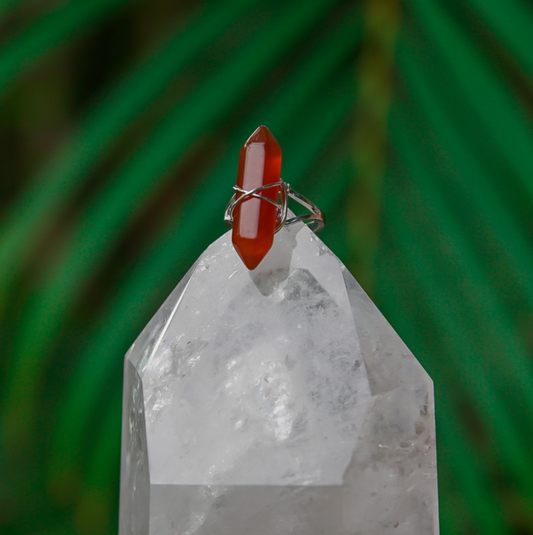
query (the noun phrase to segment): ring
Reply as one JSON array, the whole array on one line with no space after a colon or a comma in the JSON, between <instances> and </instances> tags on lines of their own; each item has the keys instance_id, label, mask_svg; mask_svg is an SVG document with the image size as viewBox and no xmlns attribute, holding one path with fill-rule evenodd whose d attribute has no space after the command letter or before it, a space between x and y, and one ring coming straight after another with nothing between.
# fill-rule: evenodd
<instances>
[{"instance_id":1,"label":"ring","mask_svg":"<svg viewBox=\"0 0 533 535\"><path fill-rule=\"evenodd\" d=\"M224 215L224 221L227 226L232 227L234 210L242 202L252 197L266 201L275 206L277 210L276 227L274 232L278 232L284 225L290 225L299 222L306 223L314 232L318 232L324 228L325 224L325 213L313 203L299 193L292 189L290 185L281 180L280 181L255 188L249 191L244 190L235 185L233 188L236 192L232 197L226 208ZM310 211L311 213L288 218L288 198L293 199ZM279 187L280 193L280 202L278 203L260 194L261 190L262 191L274 187ZM237 192L242 194L238 199L236 196Z\"/></svg>"}]
</instances>

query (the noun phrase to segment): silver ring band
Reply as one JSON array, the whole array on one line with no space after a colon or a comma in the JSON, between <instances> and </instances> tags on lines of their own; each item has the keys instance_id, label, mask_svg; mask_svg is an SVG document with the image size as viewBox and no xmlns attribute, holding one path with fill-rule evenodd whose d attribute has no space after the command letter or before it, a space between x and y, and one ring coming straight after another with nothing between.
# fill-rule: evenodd
<instances>
[{"instance_id":1,"label":"silver ring band","mask_svg":"<svg viewBox=\"0 0 533 535\"><path fill-rule=\"evenodd\" d=\"M275 232L277 232L285 225L290 225L299 222L307 223L314 232L318 232L324 228L325 224L325 213L313 203L303 196L291 188L289 184L281 180L280 181L259 187L249 191L244 190L236 186L232 189L242 194L237 200L235 193L232 197L226 208L224 215L224 221L227 226L232 227L234 210L242 202L252 197L266 201L275 206L277 210L277 215ZM288 218L288 198L293 199L310 211L311 213ZM259 193L262 191L274 187L279 187L280 194L279 204Z\"/></svg>"}]
</instances>

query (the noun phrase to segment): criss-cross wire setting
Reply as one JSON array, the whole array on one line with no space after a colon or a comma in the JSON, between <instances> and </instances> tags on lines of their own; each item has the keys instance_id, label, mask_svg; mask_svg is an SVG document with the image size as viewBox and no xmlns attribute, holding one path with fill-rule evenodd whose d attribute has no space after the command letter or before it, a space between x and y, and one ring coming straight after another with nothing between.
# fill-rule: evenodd
<instances>
[{"instance_id":1,"label":"criss-cross wire setting","mask_svg":"<svg viewBox=\"0 0 533 535\"><path fill-rule=\"evenodd\" d=\"M285 225L290 225L299 222L307 223L314 232L318 232L324 228L325 224L325 213L313 203L303 196L291 188L291 185L281 180L280 181L258 187L248 191L235 186L233 188L236 192L232 197L226 208L224 215L224 221L227 226L231 227L233 223L233 216L235 208L244 201L251 198L256 198L267 202L275 206L277 211L275 232L277 232ZM300 215L288 218L288 199L291 198L309 210L312 213ZM260 192L274 187L279 188L279 203L260 194ZM237 193L243 194L237 198Z\"/></svg>"}]
</instances>

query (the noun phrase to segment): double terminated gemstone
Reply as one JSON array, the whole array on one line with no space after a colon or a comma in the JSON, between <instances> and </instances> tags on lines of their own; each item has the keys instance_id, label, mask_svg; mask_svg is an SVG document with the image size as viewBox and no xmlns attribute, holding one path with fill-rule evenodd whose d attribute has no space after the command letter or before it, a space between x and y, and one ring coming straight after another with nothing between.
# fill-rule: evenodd
<instances>
[{"instance_id":1,"label":"double terminated gemstone","mask_svg":"<svg viewBox=\"0 0 533 535\"><path fill-rule=\"evenodd\" d=\"M273 243L276 224L276 207L270 203L255 197L250 196L235 207L232 237L233 246L248 269L252 270L256 268L271 248ZM247 191L270 184L274 184L280 181L282 153L280 146L266 126L260 126L250 137L243 146L240 152L237 181L237 186L241 189ZM277 203L279 192L279 185L262 190L257 193ZM236 199L240 198L244 194L237 192Z\"/></svg>"}]
</instances>

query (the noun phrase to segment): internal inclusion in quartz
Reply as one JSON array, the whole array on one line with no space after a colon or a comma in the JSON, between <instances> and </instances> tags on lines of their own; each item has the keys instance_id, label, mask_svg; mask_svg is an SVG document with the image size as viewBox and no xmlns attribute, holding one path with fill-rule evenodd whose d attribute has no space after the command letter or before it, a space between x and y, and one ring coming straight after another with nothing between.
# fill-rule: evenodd
<instances>
[{"instance_id":1,"label":"internal inclusion in quartz","mask_svg":"<svg viewBox=\"0 0 533 535\"><path fill-rule=\"evenodd\" d=\"M216 535L386 535L433 535L438 532L433 397L432 381L343 265L309 229L299 224L281 228L268 255L257 269L250 273L235 253L228 233L211 245L191 269L138 338L126 356L125 371L120 520L120 535Z\"/></svg>"}]
</instances>

